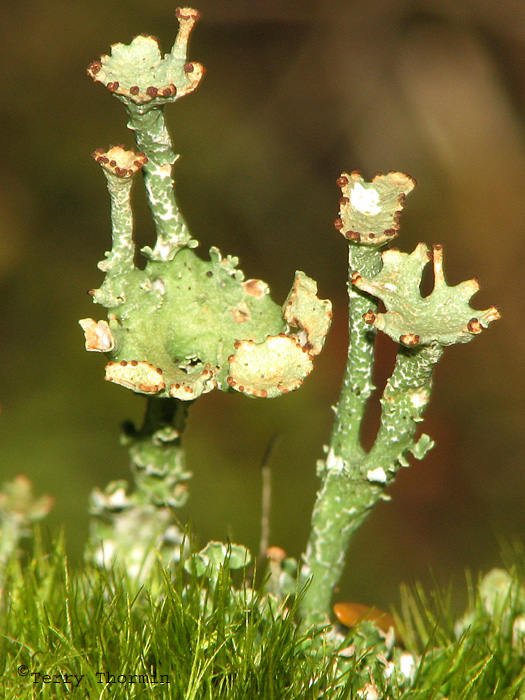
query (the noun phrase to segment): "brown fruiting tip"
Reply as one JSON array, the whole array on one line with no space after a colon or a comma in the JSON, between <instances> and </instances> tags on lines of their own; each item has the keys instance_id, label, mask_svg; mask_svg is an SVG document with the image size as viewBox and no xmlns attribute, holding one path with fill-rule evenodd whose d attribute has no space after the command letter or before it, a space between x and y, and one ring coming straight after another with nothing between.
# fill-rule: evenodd
<instances>
[{"instance_id":1,"label":"brown fruiting tip","mask_svg":"<svg viewBox=\"0 0 525 700\"><path fill-rule=\"evenodd\" d=\"M363 314L363 320L368 324L373 324L376 318L376 314L371 310L370 310Z\"/></svg>"},{"instance_id":2,"label":"brown fruiting tip","mask_svg":"<svg viewBox=\"0 0 525 700\"><path fill-rule=\"evenodd\" d=\"M120 362L120 365L123 367L127 366L127 361L124 361L124 360Z\"/></svg>"},{"instance_id":3,"label":"brown fruiting tip","mask_svg":"<svg viewBox=\"0 0 525 700\"><path fill-rule=\"evenodd\" d=\"M474 334L478 334L482 332L483 331L483 327L482 325L477 318L472 318L467 325L467 329L472 333Z\"/></svg>"},{"instance_id":4,"label":"brown fruiting tip","mask_svg":"<svg viewBox=\"0 0 525 700\"><path fill-rule=\"evenodd\" d=\"M337 230L341 230L342 229L344 224L343 224L342 220L338 218L334 222L334 226Z\"/></svg>"},{"instance_id":5,"label":"brown fruiting tip","mask_svg":"<svg viewBox=\"0 0 525 700\"><path fill-rule=\"evenodd\" d=\"M361 280L361 276L358 272L354 272L352 275L351 280L352 284L356 284Z\"/></svg>"},{"instance_id":6,"label":"brown fruiting tip","mask_svg":"<svg viewBox=\"0 0 525 700\"><path fill-rule=\"evenodd\" d=\"M340 198L339 203L342 207L350 201L348 197L344 196Z\"/></svg>"},{"instance_id":7,"label":"brown fruiting tip","mask_svg":"<svg viewBox=\"0 0 525 700\"><path fill-rule=\"evenodd\" d=\"M403 344L410 347L415 346L419 344L420 338L418 335L414 334L407 334L400 336L399 341Z\"/></svg>"},{"instance_id":8,"label":"brown fruiting tip","mask_svg":"<svg viewBox=\"0 0 525 700\"><path fill-rule=\"evenodd\" d=\"M98 62L92 62L88 68L88 71L92 71L90 72L95 75L101 70L102 66L102 64Z\"/></svg>"},{"instance_id":9,"label":"brown fruiting tip","mask_svg":"<svg viewBox=\"0 0 525 700\"><path fill-rule=\"evenodd\" d=\"M360 234L358 232L354 231L348 231L343 235L349 240L357 241L359 242L361 238Z\"/></svg>"},{"instance_id":10,"label":"brown fruiting tip","mask_svg":"<svg viewBox=\"0 0 525 700\"><path fill-rule=\"evenodd\" d=\"M336 184L341 188L342 188L348 185L349 182L347 177L345 176L341 176L341 177L337 179Z\"/></svg>"},{"instance_id":11,"label":"brown fruiting tip","mask_svg":"<svg viewBox=\"0 0 525 700\"><path fill-rule=\"evenodd\" d=\"M184 64L184 72L189 73L193 72L194 71L194 67L193 63L189 62L188 62Z\"/></svg>"},{"instance_id":12,"label":"brown fruiting tip","mask_svg":"<svg viewBox=\"0 0 525 700\"><path fill-rule=\"evenodd\" d=\"M156 97L158 93L158 89L156 87L152 86L151 86L146 89L146 93L152 97Z\"/></svg>"},{"instance_id":13,"label":"brown fruiting tip","mask_svg":"<svg viewBox=\"0 0 525 700\"><path fill-rule=\"evenodd\" d=\"M137 95L139 92L140 91L139 86L135 85L130 88L130 93L133 95Z\"/></svg>"}]
</instances>

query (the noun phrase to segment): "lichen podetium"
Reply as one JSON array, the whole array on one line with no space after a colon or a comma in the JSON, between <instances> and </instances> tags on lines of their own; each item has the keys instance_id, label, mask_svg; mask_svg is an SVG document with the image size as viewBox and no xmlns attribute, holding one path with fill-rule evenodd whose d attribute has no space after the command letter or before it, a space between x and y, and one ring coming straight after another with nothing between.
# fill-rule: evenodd
<instances>
[{"instance_id":1,"label":"lichen podetium","mask_svg":"<svg viewBox=\"0 0 525 700\"><path fill-rule=\"evenodd\" d=\"M291 292L282 307L271 300L268 285L259 279L245 279L234 256L223 257L217 248L211 247L209 260L200 259L194 250L198 244L190 234L175 197L172 169L176 159L164 117L165 107L197 88L204 73L201 65L187 60L188 39L199 15L194 9L178 8L179 31L171 52L162 56L156 38L140 35L128 45L115 44L110 54L91 64L87 73L124 103L137 146L136 151L119 146L94 151L94 159L103 167L111 200L112 248L98 267L106 274L101 288L91 291L93 301L107 308L108 320L81 319L87 350L102 352L107 357L106 379L149 398L145 425L139 430L129 426L124 437L130 448L137 489L131 497L126 495L124 484L110 484L105 494L96 493L91 506L95 524L92 540L105 546L96 556L100 561L119 555L131 562L135 572L141 557L165 544L164 533L171 532L169 542L179 544L180 537L173 535L175 523L168 513L186 499L185 483L189 477L181 451L180 439L188 404L211 390L234 391L256 398L273 398L297 389L312 370L314 356L321 351L332 317L330 301L318 299L316 283L302 272L297 272ZM157 234L155 246L141 249L147 263L142 269L136 266L131 203L132 181L142 171ZM115 534L118 529L127 533L122 545Z\"/></svg>"},{"instance_id":2,"label":"lichen podetium","mask_svg":"<svg viewBox=\"0 0 525 700\"><path fill-rule=\"evenodd\" d=\"M443 274L441 245L436 245L431 252L421 243L411 255L386 246L397 234L406 196L416 184L410 176L396 172L376 176L366 183L358 172L341 175L338 182L343 192L340 214L334 225L349 242L349 341L347 365L331 438L326 458L317 465L321 483L313 511L311 533L301 571L302 583L310 582L301 605L304 626L328 623L332 593L342 574L349 542L379 499L389 499L385 491L401 466L408 466L408 453L421 460L434 443L425 433L415 440L417 427L430 398L433 368L442 355L444 346L467 342L500 316L496 307L477 312L470 307L469 300L479 288L478 280L470 280L453 287L447 286ZM376 328L386 333L399 345L394 371L385 387L381 401L381 424L373 446L366 454L359 437L366 404L373 390L372 369ZM429 261L433 262L435 286L430 296L422 297L420 291L422 270ZM384 303L386 311L378 314L378 299Z\"/></svg>"}]
</instances>

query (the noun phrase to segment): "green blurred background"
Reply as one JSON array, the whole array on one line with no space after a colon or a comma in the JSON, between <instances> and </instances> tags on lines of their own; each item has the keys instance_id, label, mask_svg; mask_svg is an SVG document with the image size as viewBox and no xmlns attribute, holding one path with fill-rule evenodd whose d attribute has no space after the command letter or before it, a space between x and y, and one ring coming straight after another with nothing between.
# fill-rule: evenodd
<instances>
[{"instance_id":1,"label":"green blurred background","mask_svg":"<svg viewBox=\"0 0 525 700\"><path fill-rule=\"evenodd\" d=\"M424 428L438 443L424 461L402 471L392 491L393 502L377 507L352 547L339 597L387 606L398 599L399 582L455 580L461 589L465 567L477 572L498 564L501 542L525 537L524 343L525 175L525 6L521 0L381 0L257 0L199 1L202 16L191 41L190 58L204 63L208 73L198 91L169 109L168 120L180 159L175 169L181 206L204 255L211 244L240 257L245 274L268 281L276 301L284 300L297 268L319 281L320 295L335 302L334 326L314 372L297 393L270 402L214 392L192 406L185 442L194 477L184 518L192 521L202 540L228 537L256 548L260 524L260 462L271 437L280 436L273 458L272 542L297 557L305 545L316 486L315 464L329 435L346 353L346 244L333 227L340 194L335 182L341 171L358 169L367 177L393 168L411 173L420 184L408 200L397 245L410 252L418 241L443 243L449 284L478 275L483 288L473 301L480 309L497 302L504 318L471 344L449 349L437 371L435 392ZM87 535L87 497L92 488L128 475L127 457L117 438L120 421L130 417L140 421L143 399L103 381L103 358L85 352L78 318L103 315L85 293L103 280L96 265L110 245L109 202L103 176L89 154L97 147L132 142L122 106L84 73L86 66L114 43L144 32L158 36L167 52L177 29L172 0L3 0L0 9L2 79L0 121L3 166L0 173L1 399L0 435L2 481L24 472L41 492L52 493L58 500L48 523L52 531L64 525L71 555L78 559ZM154 236L140 183L134 190L139 244L151 243ZM392 365L395 346L381 337L376 380L381 387ZM377 407L371 409L364 438L370 444L378 421Z\"/></svg>"}]
</instances>

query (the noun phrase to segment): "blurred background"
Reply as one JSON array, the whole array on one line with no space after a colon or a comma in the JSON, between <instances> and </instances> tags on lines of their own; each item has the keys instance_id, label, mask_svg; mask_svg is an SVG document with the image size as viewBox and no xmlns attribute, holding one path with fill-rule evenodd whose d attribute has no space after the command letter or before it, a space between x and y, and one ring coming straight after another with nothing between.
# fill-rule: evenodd
<instances>
[{"instance_id":1,"label":"blurred background","mask_svg":"<svg viewBox=\"0 0 525 700\"><path fill-rule=\"evenodd\" d=\"M444 243L446 276L451 285L478 275L483 287L473 301L478 309L497 303L504 318L469 345L449 348L437 370L435 391L424 428L438 443L425 459L402 471L391 491L392 503L379 504L353 544L338 598L386 606L398 600L399 582L448 583L452 577L461 592L466 567L475 573L500 564L501 543L525 540L524 331L525 187L525 4L520 0L366 0L198 0L202 17L191 39L190 58L203 63L208 71L199 90L169 109L168 118L179 160L175 167L180 205L205 256L210 245L239 256L245 275L266 280L279 304L285 299L297 268L318 280L320 296L332 299L336 316L325 349L302 390L269 402L214 392L192 406L185 443L194 478L183 520L190 519L202 542L230 537L256 549L260 533L261 459L272 436L279 437L273 456L272 542L296 557L304 549L316 487L315 465L329 436L346 354L346 243L333 227L340 194L335 181L342 171L359 169L366 178L393 169L409 172L420 183L408 200L397 245L410 252L419 241ZM103 281L96 265L110 245L109 201L102 172L89 156L95 148L121 142L132 145L122 105L87 77L85 67L116 43L144 32L156 35L167 52L177 31L173 0L47 0L3 0L0 7L2 81L0 119L3 166L0 172L0 278L2 305L0 338L1 480L26 473L39 493L53 493L57 503L47 523L52 532L64 526L70 553L78 561L87 533L87 499L92 488L129 475L126 452L119 445L119 425L126 417L140 421L144 400L103 380L104 357L86 353L78 318L104 316L85 293ZM154 235L140 181L134 191L138 243L151 243ZM380 337L376 381L381 388L392 366L396 346ZM363 440L370 446L378 421L377 405L371 409Z\"/></svg>"}]
</instances>

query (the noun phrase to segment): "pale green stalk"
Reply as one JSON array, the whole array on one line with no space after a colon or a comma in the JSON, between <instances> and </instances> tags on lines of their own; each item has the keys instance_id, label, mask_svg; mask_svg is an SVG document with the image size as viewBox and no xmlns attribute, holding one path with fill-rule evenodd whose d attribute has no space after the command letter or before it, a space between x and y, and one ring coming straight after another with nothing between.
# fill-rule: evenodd
<instances>
[{"instance_id":1,"label":"pale green stalk","mask_svg":"<svg viewBox=\"0 0 525 700\"><path fill-rule=\"evenodd\" d=\"M349 543L378 500L389 498L384 492L401 466L408 466L408 452L420 460L433 443L426 434L415 440L417 428L430 398L433 368L442 355L444 346L469 341L500 315L495 307L479 312L472 309L468 302L479 287L477 280L470 280L454 287L447 286L443 274L441 245L435 245L432 253L421 243L411 255L393 249L381 251L381 247L396 233L405 195L414 187L414 181L402 172L376 176L371 183L365 183L358 173L342 176L340 182L344 195L337 227L350 242L350 333L347 365L333 431L326 458L318 467L321 484L313 511L311 533L301 569L302 583L310 582L301 605L304 626L328 623L331 598L341 576ZM381 401L381 426L369 454L364 453L359 438L366 403L372 391L373 333L377 327L400 344L393 373L386 385ZM431 294L423 298L420 293L421 275L428 260L433 260L435 283ZM382 299L386 313L377 313L377 299Z\"/></svg>"},{"instance_id":2,"label":"pale green stalk","mask_svg":"<svg viewBox=\"0 0 525 700\"><path fill-rule=\"evenodd\" d=\"M312 515L311 532L301 572L303 583L311 580L301 605L306 624L326 621L333 590L340 578L344 567L346 553L351 536L364 517L356 515L366 513L371 506L372 496L370 485L363 482L360 469L365 453L361 443L360 434L366 404L375 387L372 381L372 375L376 329L364 323L363 314L370 310L377 310L377 300L360 291L351 284L352 274L357 270L366 270L368 276L373 276L382 268L381 251L375 248L361 247L351 244L349 248L349 338L347 362L339 401L335 409L335 419L327 458L319 464L318 473L322 481Z\"/></svg>"},{"instance_id":3,"label":"pale green stalk","mask_svg":"<svg viewBox=\"0 0 525 700\"><path fill-rule=\"evenodd\" d=\"M120 145L93 154L105 171L112 204L113 247L99 267L107 274L101 288L92 292L94 301L108 308L108 320L82 319L87 349L106 354L106 379L149 398L144 427L126 431L136 489L128 496L124 482L112 483L104 493L95 492L92 501L94 557L104 565L120 557L134 576L142 576L150 566L156 550L166 551L165 542L172 542L177 554L181 536L171 510L185 503L187 478L180 438L189 402L214 389L239 392L255 398L273 398L299 388L313 367L313 358L321 351L331 320L331 303L317 298L317 284L298 270L291 291L282 308L271 299L268 286L260 279L245 280L234 256L223 257L217 248L211 247L208 261L199 258L192 249L196 247L180 212L175 196L172 168L176 158L164 118L165 106L197 88L204 71L199 64L186 61L187 42L199 12L186 7L177 11L179 30L172 52L162 55L156 38L140 34L128 45L114 44L110 53L90 65L88 73L125 104L138 151L126 150ZM157 235L154 247L141 249L147 260L143 267L136 266L130 193L132 176L142 169Z\"/></svg>"},{"instance_id":4,"label":"pale green stalk","mask_svg":"<svg viewBox=\"0 0 525 700\"><path fill-rule=\"evenodd\" d=\"M157 239L154 249L145 248L142 252L156 260L171 260L179 248L187 246L194 247L198 244L192 239L176 200L172 175L172 167L178 156L174 153L170 136L164 119L164 106L158 106L145 111L135 104L131 103L126 105L130 120L127 126L134 131L138 150L144 152L148 159L144 167L144 179L150 206L156 227Z\"/></svg>"},{"instance_id":5,"label":"pale green stalk","mask_svg":"<svg viewBox=\"0 0 525 700\"><path fill-rule=\"evenodd\" d=\"M97 490L92 494L90 513L92 517L90 539L91 555L98 564L108 567L116 560L124 564L129 574L137 580L145 580L159 552L166 563L179 558L183 535L179 528L174 509L183 506L188 496L186 483L192 474L186 469L181 439L188 411L188 403L177 399L149 397L147 401L147 408L143 425L139 431L130 422L123 425L123 442L128 446L135 489L128 495L126 482L111 482L103 493Z\"/></svg>"}]
</instances>

